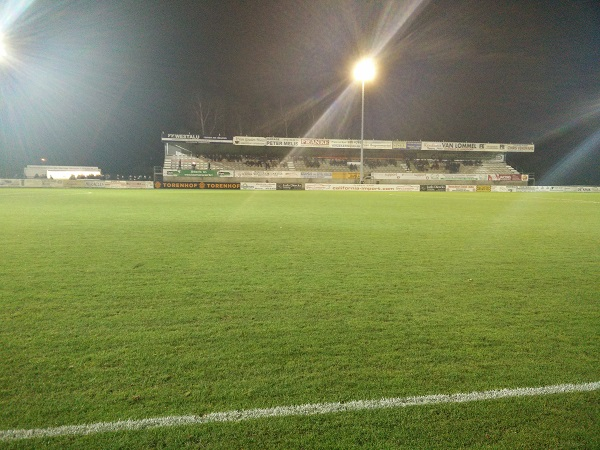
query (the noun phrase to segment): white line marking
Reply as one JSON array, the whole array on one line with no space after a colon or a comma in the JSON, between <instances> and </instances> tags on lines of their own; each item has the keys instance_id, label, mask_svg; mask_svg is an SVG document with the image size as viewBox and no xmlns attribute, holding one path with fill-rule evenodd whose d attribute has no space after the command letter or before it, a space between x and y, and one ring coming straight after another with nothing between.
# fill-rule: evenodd
<instances>
[{"instance_id":1,"label":"white line marking","mask_svg":"<svg viewBox=\"0 0 600 450\"><path fill-rule=\"evenodd\" d=\"M79 425L70 425L51 428L6 430L0 432L0 441L10 441L33 438L61 436L88 435L107 432L124 431L219 422L237 422L261 418L293 416L306 416L353 411L384 409L447 403L460 403L514 397L537 396L566 393L593 391L600 389L600 381L580 384L565 384L541 387L506 389L467 393L429 395L412 397L396 398L385 398L378 400L361 400L342 403L322 403L291 406L284 406L262 409L237 410L217 413L212 413L201 416L174 416L133 420L129 420Z\"/></svg>"}]
</instances>

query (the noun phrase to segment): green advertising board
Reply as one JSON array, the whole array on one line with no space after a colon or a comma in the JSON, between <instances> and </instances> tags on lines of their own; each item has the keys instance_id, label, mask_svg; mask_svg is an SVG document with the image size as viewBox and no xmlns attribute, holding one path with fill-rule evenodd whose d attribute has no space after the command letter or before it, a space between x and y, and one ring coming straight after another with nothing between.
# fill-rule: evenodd
<instances>
[{"instance_id":1,"label":"green advertising board","mask_svg":"<svg viewBox=\"0 0 600 450\"><path fill-rule=\"evenodd\" d=\"M168 176L184 177L214 177L218 176L217 170L172 170L174 171L169 171Z\"/></svg>"}]
</instances>

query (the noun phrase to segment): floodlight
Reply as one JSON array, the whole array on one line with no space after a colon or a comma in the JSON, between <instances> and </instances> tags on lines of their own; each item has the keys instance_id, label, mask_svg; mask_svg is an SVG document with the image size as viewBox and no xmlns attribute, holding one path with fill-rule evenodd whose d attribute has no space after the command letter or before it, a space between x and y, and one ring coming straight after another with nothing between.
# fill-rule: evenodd
<instances>
[{"instance_id":1,"label":"floodlight","mask_svg":"<svg viewBox=\"0 0 600 450\"><path fill-rule=\"evenodd\" d=\"M364 58L355 65L354 72L354 78L358 81L365 82L373 80L375 76L375 66L374 61L370 58Z\"/></svg>"}]
</instances>

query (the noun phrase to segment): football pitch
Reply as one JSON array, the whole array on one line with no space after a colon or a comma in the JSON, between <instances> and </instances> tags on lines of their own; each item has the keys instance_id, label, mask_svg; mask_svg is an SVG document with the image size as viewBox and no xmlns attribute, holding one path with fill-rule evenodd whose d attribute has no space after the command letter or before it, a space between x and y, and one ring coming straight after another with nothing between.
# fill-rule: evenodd
<instances>
[{"instance_id":1,"label":"football pitch","mask_svg":"<svg viewBox=\"0 0 600 450\"><path fill-rule=\"evenodd\" d=\"M600 194L181 191L168 190L0 189L0 448L103 448L600 448Z\"/></svg>"}]
</instances>

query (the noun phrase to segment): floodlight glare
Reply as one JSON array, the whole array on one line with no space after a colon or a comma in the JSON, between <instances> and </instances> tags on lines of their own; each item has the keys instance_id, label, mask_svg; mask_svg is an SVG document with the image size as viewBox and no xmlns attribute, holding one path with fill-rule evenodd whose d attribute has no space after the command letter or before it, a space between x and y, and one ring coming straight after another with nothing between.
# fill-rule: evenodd
<instances>
[{"instance_id":1,"label":"floodlight glare","mask_svg":"<svg viewBox=\"0 0 600 450\"><path fill-rule=\"evenodd\" d=\"M375 64L371 58L365 58L357 63L354 69L354 78L358 81L366 82L374 79L375 75Z\"/></svg>"},{"instance_id":2,"label":"floodlight glare","mask_svg":"<svg viewBox=\"0 0 600 450\"><path fill-rule=\"evenodd\" d=\"M0 60L6 59L8 56L8 52L4 36L1 33L0 36Z\"/></svg>"}]
</instances>

